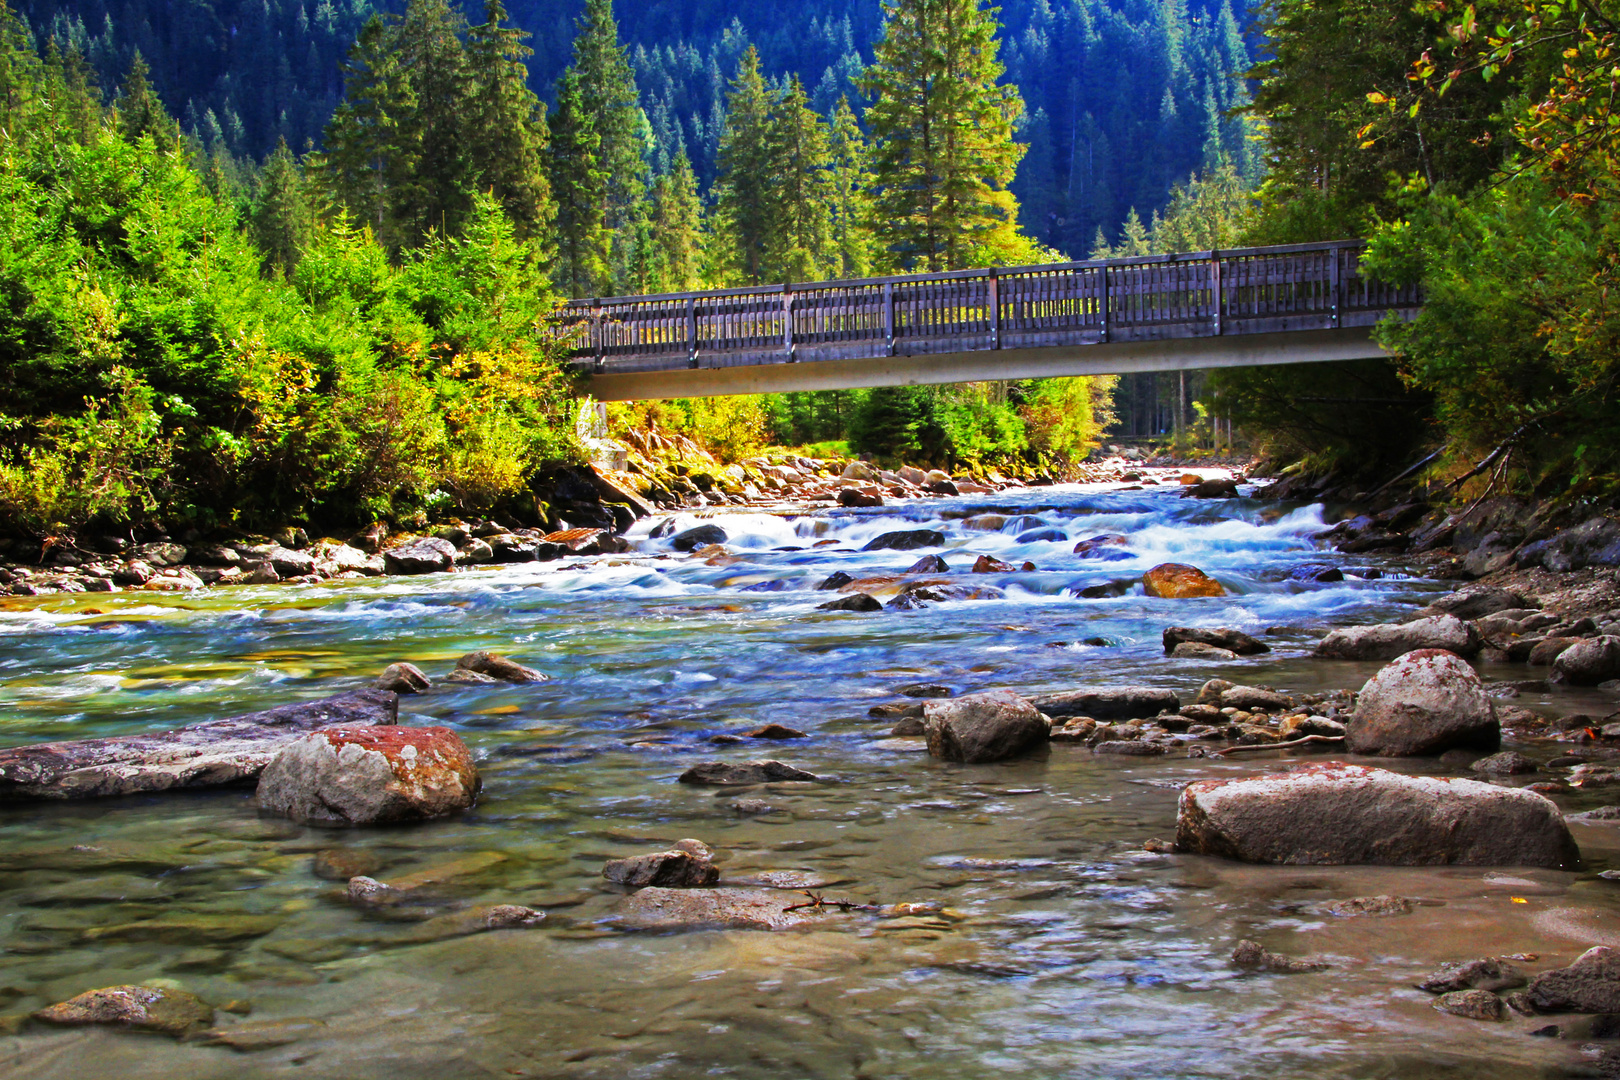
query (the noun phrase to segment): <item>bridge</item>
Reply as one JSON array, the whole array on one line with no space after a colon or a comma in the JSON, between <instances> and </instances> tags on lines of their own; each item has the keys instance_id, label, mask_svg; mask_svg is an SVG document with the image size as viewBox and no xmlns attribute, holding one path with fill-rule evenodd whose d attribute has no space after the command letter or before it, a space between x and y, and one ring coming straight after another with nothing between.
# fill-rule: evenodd
<instances>
[{"instance_id":1,"label":"bridge","mask_svg":"<svg viewBox=\"0 0 1620 1080\"><path fill-rule=\"evenodd\" d=\"M1361 241L1334 242L658 295L574 300L559 312L557 325L576 369L591 374L589 392L599 400L613 401L1196 369L1374 358L1384 355L1369 333L1386 315L1413 318L1421 306L1418 289L1383 284L1360 273Z\"/></svg>"}]
</instances>

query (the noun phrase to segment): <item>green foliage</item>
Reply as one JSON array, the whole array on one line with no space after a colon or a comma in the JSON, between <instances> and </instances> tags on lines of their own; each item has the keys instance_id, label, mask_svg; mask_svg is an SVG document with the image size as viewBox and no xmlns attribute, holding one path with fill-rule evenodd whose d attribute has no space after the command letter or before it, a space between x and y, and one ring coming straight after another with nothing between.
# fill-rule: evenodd
<instances>
[{"instance_id":1,"label":"green foliage","mask_svg":"<svg viewBox=\"0 0 1620 1080\"><path fill-rule=\"evenodd\" d=\"M101 519L214 517L264 523L302 515L343 522L417 506L441 488L466 509L482 508L521 485L539 459L571 454L566 385L540 326L554 302L544 286L544 250L519 232L492 192L472 195L458 236L433 235L396 267L368 229L343 216L320 222L293 212L302 176L290 153L279 154L264 172L253 214L245 220L180 153L160 151L149 130L128 138L116 113L96 111L93 125L62 104L71 85L27 49L8 13L0 11L0 76L10 80L8 123L0 134L0 454L0 514L39 532ZM260 248L254 237L276 239L279 249Z\"/></svg>"},{"instance_id":2,"label":"green foliage","mask_svg":"<svg viewBox=\"0 0 1620 1080\"><path fill-rule=\"evenodd\" d=\"M932 387L896 387L872 389L857 399L849 424L850 444L857 451L888 460L945 465L978 465L1046 460L1058 463L1084 460L1111 419L1106 404L1112 378L1073 377L1002 382L970 383Z\"/></svg>"}]
</instances>

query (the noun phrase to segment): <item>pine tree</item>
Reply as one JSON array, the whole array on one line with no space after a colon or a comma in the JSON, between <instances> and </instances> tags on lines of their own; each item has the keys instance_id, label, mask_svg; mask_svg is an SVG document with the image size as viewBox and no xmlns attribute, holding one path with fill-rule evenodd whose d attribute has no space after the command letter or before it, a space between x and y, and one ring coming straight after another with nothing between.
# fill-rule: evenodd
<instances>
[{"instance_id":1,"label":"pine tree","mask_svg":"<svg viewBox=\"0 0 1620 1080\"><path fill-rule=\"evenodd\" d=\"M600 142L593 116L584 108L578 71L569 70L559 84L558 106L551 132L551 144L548 159L552 193L556 207L555 231L557 258L552 281L573 298L611 293L609 270L611 235L605 223L607 176L600 154Z\"/></svg>"},{"instance_id":2,"label":"pine tree","mask_svg":"<svg viewBox=\"0 0 1620 1080\"><path fill-rule=\"evenodd\" d=\"M776 174L770 178L775 205L767 232L765 274L780 281L808 281L829 277L837 260L832 241L830 208L829 139L824 120L812 110L800 79L792 75L770 125L768 154Z\"/></svg>"},{"instance_id":3,"label":"pine tree","mask_svg":"<svg viewBox=\"0 0 1620 1080\"><path fill-rule=\"evenodd\" d=\"M388 192L415 169L419 152L401 139L401 119L414 106L407 71L395 46L394 26L376 15L363 26L344 65L345 95L326 130L322 177L331 196L361 222L369 224L383 243L396 249L401 244L388 216Z\"/></svg>"},{"instance_id":4,"label":"pine tree","mask_svg":"<svg viewBox=\"0 0 1620 1080\"><path fill-rule=\"evenodd\" d=\"M314 218L310 199L297 162L283 138L261 172L251 220L254 237L264 258L266 269L278 267L290 273L313 235Z\"/></svg>"},{"instance_id":5,"label":"pine tree","mask_svg":"<svg viewBox=\"0 0 1620 1080\"><path fill-rule=\"evenodd\" d=\"M727 233L733 261L726 271L727 284L761 284L767 272L768 246L772 237L778 203L775 188L776 167L773 160L772 129L776 104L762 77L758 51L751 45L739 61L739 68L728 95L726 121L718 152L718 211L722 226Z\"/></svg>"},{"instance_id":6,"label":"pine tree","mask_svg":"<svg viewBox=\"0 0 1620 1080\"><path fill-rule=\"evenodd\" d=\"M870 191L872 179L867 163L869 153L854 112L845 96L840 96L834 118L829 146L831 195L830 200L832 241L837 256L832 274L840 279L866 276L872 272L872 211Z\"/></svg>"},{"instance_id":7,"label":"pine tree","mask_svg":"<svg viewBox=\"0 0 1620 1080\"><path fill-rule=\"evenodd\" d=\"M508 13L500 0L485 0L485 22L468 31L467 49L471 87L466 118L467 152L474 168L478 189L491 191L514 225L517 237L536 240L547 235L556 212L543 162L549 139L543 104L528 87L526 60L534 51L523 43L531 34L505 25Z\"/></svg>"},{"instance_id":8,"label":"pine tree","mask_svg":"<svg viewBox=\"0 0 1620 1080\"><path fill-rule=\"evenodd\" d=\"M1015 261L1030 248L1017 232L1017 202L1008 189L1025 148L1013 140L1013 128L1024 108L1016 87L996 85L1004 68L997 58L995 10L981 7L981 0L885 0L886 29L860 85L875 102L865 116L875 144L874 169L880 189L876 200L879 236L900 266L932 271Z\"/></svg>"},{"instance_id":9,"label":"pine tree","mask_svg":"<svg viewBox=\"0 0 1620 1080\"><path fill-rule=\"evenodd\" d=\"M150 70L138 48L132 59L130 69L116 101L118 127L121 135L133 142L143 135L151 135L157 150L165 153L177 146L179 141L178 127L170 117L150 85L149 78Z\"/></svg>"},{"instance_id":10,"label":"pine tree","mask_svg":"<svg viewBox=\"0 0 1620 1080\"><path fill-rule=\"evenodd\" d=\"M684 149L678 152L671 171L658 179L655 189L652 234L658 250L658 291L689 291L702 286L703 238L702 204L697 191L696 180Z\"/></svg>"},{"instance_id":11,"label":"pine tree","mask_svg":"<svg viewBox=\"0 0 1620 1080\"><path fill-rule=\"evenodd\" d=\"M420 243L432 232L454 236L471 207L472 166L463 134L466 118L465 92L469 81L468 60L462 38L466 28L466 18L444 0L410 0L394 40L408 74L411 107L402 111L397 136L416 166L391 186L388 211L408 245Z\"/></svg>"},{"instance_id":12,"label":"pine tree","mask_svg":"<svg viewBox=\"0 0 1620 1080\"><path fill-rule=\"evenodd\" d=\"M634 74L618 35L611 0L587 0L585 14L578 20L571 71L577 74L581 108L591 119L599 142L598 159L605 178L603 190L603 218L613 246L613 263L624 268L635 231L629 227L642 212L648 186L645 156L652 132L640 105Z\"/></svg>"}]
</instances>

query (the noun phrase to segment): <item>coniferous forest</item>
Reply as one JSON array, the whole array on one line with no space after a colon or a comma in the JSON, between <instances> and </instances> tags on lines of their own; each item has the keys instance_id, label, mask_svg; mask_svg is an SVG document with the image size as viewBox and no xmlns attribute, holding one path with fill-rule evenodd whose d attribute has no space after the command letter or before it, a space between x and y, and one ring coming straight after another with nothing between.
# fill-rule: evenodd
<instances>
[{"instance_id":1,"label":"coniferous forest","mask_svg":"<svg viewBox=\"0 0 1620 1080\"><path fill-rule=\"evenodd\" d=\"M736 15L707 2L584 6L322 3L109 4L87 0L4 10L4 385L0 387L0 503L29 528L156 513L186 517L372 516L488 506L521 490L542 461L572 453L572 393L544 326L560 299L1365 236L1378 274L1424 284L1431 302L1417 323L1383 331L1396 359L1312 370L1256 369L1176 382L1147 375L640 404L617 409L618 422L674 428L733 455L775 442L942 464L1017 459L1045 467L1084 456L1104 427L1150 436L1212 414L1232 418L1280 461L1378 472L1439 446L1458 472L1488 452L1494 484L1607 490L1614 469L1607 432L1614 367L1607 307L1615 136L1601 88L1613 29L1602 11L1532 0L1485 9L1270 0L1240 15L1229 4L940 0L755 5Z\"/></svg>"}]
</instances>

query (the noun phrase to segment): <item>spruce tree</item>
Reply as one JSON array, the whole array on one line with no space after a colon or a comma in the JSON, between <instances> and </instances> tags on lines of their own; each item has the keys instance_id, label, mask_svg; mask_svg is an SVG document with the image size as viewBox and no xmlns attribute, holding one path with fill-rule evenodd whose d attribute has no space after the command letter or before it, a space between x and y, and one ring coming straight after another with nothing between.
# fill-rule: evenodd
<instances>
[{"instance_id":1,"label":"spruce tree","mask_svg":"<svg viewBox=\"0 0 1620 1080\"><path fill-rule=\"evenodd\" d=\"M528 87L526 60L534 51L523 43L531 34L506 25L507 13L501 0L485 0L485 23L471 28L467 41L470 81L470 98L465 116L467 151L473 167L478 189L490 191L511 220L520 239L540 239L546 237L556 212L543 162L549 138L543 104Z\"/></svg>"},{"instance_id":2,"label":"spruce tree","mask_svg":"<svg viewBox=\"0 0 1620 1080\"><path fill-rule=\"evenodd\" d=\"M465 93L469 81L468 60L462 37L466 29L466 18L444 0L410 0L396 35L396 46L408 71L410 107L401 112L397 137L414 160L414 168L396 182L389 194L390 212L407 244L420 243L432 232L453 236L471 208L472 165L463 133L466 118Z\"/></svg>"},{"instance_id":3,"label":"spruce tree","mask_svg":"<svg viewBox=\"0 0 1620 1080\"><path fill-rule=\"evenodd\" d=\"M402 117L414 106L407 71L396 48L393 24L376 15L362 27L343 67L345 95L326 130L322 177L330 195L362 223L369 225L386 245L395 248L401 245L388 215L388 192L415 169L419 151L405 143L401 136Z\"/></svg>"},{"instance_id":4,"label":"spruce tree","mask_svg":"<svg viewBox=\"0 0 1620 1080\"><path fill-rule=\"evenodd\" d=\"M150 69L138 49L133 56L130 69L117 99L117 124L120 134L131 141L137 141L144 135L150 135L158 152L166 153L179 146L179 129L149 84Z\"/></svg>"},{"instance_id":5,"label":"spruce tree","mask_svg":"<svg viewBox=\"0 0 1620 1080\"><path fill-rule=\"evenodd\" d=\"M867 163L869 151L847 96L840 96L833 121L829 145L831 233L835 259L831 274L838 278L854 278L869 275L873 268L871 185L872 179Z\"/></svg>"},{"instance_id":6,"label":"spruce tree","mask_svg":"<svg viewBox=\"0 0 1620 1080\"><path fill-rule=\"evenodd\" d=\"M613 245L613 260L621 269L626 266L636 230L630 227L642 212L648 186L645 154L651 130L641 109L634 74L618 35L611 0L587 0L585 12L577 24L571 71L577 75L580 105L591 119L599 142L597 155L606 181L602 190L603 218Z\"/></svg>"},{"instance_id":7,"label":"spruce tree","mask_svg":"<svg viewBox=\"0 0 1620 1080\"><path fill-rule=\"evenodd\" d=\"M658 291L691 291L702 286L703 240L702 206L693 172L685 150L680 149L670 171L658 179L655 189L652 234L658 250Z\"/></svg>"},{"instance_id":8,"label":"spruce tree","mask_svg":"<svg viewBox=\"0 0 1620 1080\"><path fill-rule=\"evenodd\" d=\"M776 109L769 131L769 157L775 172L771 189L776 205L770 217L765 272L770 278L783 281L807 281L829 277L837 258L833 247L830 208L829 139L824 120L812 109L799 77L793 75Z\"/></svg>"},{"instance_id":9,"label":"spruce tree","mask_svg":"<svg viewBox=\"0 0 1620 1080\"><path fill-rule=\"evenodd\" d=\"M552 194L556 207L555 230L556 262L553 274L554 285L574 298L612 292L608 273L611 238L605 219L607 177L600 154L600 138L596 131L594 117L585 109L578 71L566 71L559 85L558 106L551 128L551 144L548 159Z\"/></svg>"},{"instance_id":10,"label":"spruce tree","mask_svg":"<svg viewBox=\"0 0 1620 1080\"><path fill-rule=\"evenodd\" d=\"M727 284L762 284L768 271L768 249L776 224L775 217L779 204L775 188L776 170L772 132L776 104L762 77L758 51L751 45L742 57L728 96L726 120L718 152L718 210L722 226L726 230L733 261L726 271Z\"/></svg>"},{"instance_id":11,"label":"spruce tree","mask_svg":"<svg viewBox=\"0 0 1620 1080\"><path fill-rule=\"evenodd\" d=\"M860 81L864 92L875 101L865 116L875 144L873 165L879 187L876 203L879 236L899 266L933 271L1021 260L1031 246L1017 234L1017 202L1008 189L1025 148L1013 140L1013 129L1024 108L1016 87L996 85L1004 67L998 60L996 9L983 8L980 0L885 0L886 27L873 62Z\"/></svg>"},{"instance_id":12,"label":"spruce tree","mask_svg":"<svg viewBox=\"0 0 1620 1080\"><path fill-rule=\"evenodd\" d=\"M291 272L312 237L314 223L311 203L297 162L283 138L267 161L260 176L251 219L253 235L263 256L266 268L279 267L285 272Z\"/></svg>"}]
</instances>

